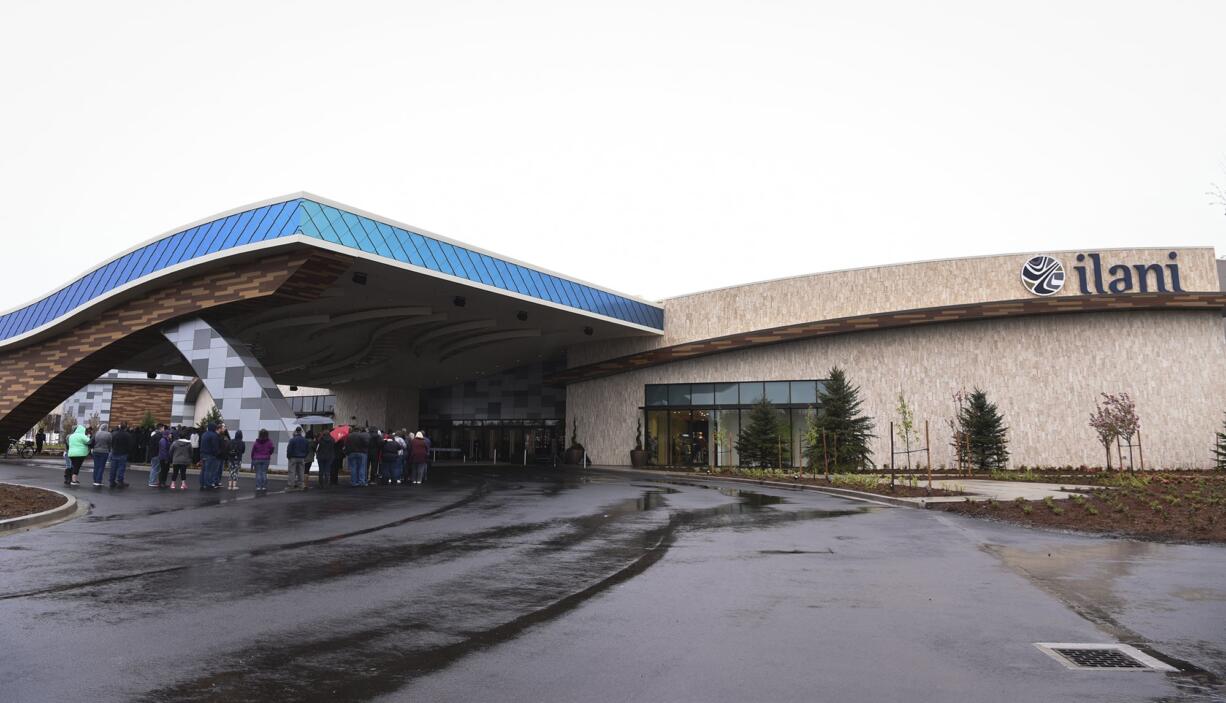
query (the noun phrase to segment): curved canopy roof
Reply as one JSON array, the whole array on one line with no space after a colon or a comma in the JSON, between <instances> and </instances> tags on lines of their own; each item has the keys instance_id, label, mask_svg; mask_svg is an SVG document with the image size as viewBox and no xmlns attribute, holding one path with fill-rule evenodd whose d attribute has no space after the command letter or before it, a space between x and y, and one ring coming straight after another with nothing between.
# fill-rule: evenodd
<instances>
[{"instance_id":1,"label":"curved canopy roof","mask_svg":"<svg viewBox=\"0 0 1226 703\"><path fill-rule=\"evenodd\" d=\"M28 337L123 290L197 264L295 237L315 241L325 247L366 256L446 279L618 323L643 331L658 332L664 328L662 307L430 234L304 192L230 211L154 239L117 256L43 298L0 315L0 346Z\"/></svg>"}]
</instances>

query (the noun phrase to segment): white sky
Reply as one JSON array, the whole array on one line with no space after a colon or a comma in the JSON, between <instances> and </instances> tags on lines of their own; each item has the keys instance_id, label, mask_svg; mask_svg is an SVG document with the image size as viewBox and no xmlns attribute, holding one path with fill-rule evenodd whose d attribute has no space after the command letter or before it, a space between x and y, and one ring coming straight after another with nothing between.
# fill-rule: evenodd
<instances>
[{"instance_id":1,"label":"white sky","mask_svg":"<svg viewBox=\"0 0 1226 703\"><path fill-rule=\"evenodd\" d=\"M1215 245L1226 255L1226 217L1204 195L1213 181L1226 184L1226 2L836 2L255 2L4 2L0 3L0 223L7 264L0 279L0 310L39 296L124 248L189 221L264 198L303 189L614 289L651 299L785 275L901 261L1010 252L1140 245Z\"/></svg>"}]
</instances>

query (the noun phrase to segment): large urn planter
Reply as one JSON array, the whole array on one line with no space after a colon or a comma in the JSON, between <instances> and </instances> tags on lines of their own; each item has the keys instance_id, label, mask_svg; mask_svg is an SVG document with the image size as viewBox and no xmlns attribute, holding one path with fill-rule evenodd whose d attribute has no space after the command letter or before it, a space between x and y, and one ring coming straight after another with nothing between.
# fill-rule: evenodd
<instances>
[{"instance_id":1,"label":"large urn planter","mask_svg":"<svg viewBox=\"0 0 1226 703\"><path fill-rule=\"evenodd\" d=\"M581 449L567 449L564 454L564 463L568 465L581 465L584 460L584 450L580 448Z\"/></svg>"},{"instance_id":2,"label":"large urn planter","mask_svg":"<svg viewBox=\"0 0 1226 703\"><path fill-rule=\"evenodd\" d=\"M630 455L631 463L632 467L639 468L647 465L648 457L648 452L643 449L631 450Z\"/></svg>"}]
</instances>

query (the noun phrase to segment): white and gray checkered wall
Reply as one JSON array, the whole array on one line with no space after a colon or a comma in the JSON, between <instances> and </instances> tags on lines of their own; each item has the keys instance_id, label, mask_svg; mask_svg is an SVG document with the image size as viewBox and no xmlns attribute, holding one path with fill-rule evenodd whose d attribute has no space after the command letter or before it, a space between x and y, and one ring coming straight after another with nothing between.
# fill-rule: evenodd
<instances>
[{"instance_id":1,"label":"white and gray checkered wall","mask_svg":"<svg viewBox=\"0 0 1226 703\"><path fill-rule=\"evenodd\" d=\"M179 349L208 390L230 431L241 429L249 446L261 429L266 429L277 446L273 465L285 465L284 450L296 422L294 413L275 383L246 345L226 337L202 319L196 318L162 329L163 335Z\"/></svg>"}]
</instances>

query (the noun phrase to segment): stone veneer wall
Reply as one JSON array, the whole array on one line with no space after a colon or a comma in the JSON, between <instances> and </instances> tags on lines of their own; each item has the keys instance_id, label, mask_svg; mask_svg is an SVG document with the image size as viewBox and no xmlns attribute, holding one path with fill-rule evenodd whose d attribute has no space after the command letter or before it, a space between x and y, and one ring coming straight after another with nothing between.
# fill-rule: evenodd
<instances>
[{"instance_id":1,"label":"stone veneer wall","mask_svg":"<svg viewBox=\"0 0 1226 703\"><path fill-rule=\"evenodd\" d=\"M875 463L888 462L888 427L900 391L905 393L919 421L930 420L933 465L953 463L946 420L953 416L952 394L959 389L982 388L1006 416L1013 464L1102 465L1104 454L1087 422L1100 392L1130 392L1140 415L1147 467L1211 467L1210 451L1226 405L1226 345L1220 312L1147 311L1058 315L957 323L920 328L868 332L768 346L672 363L568 386L567 416L579 418L580 438L597 464L628 464L645 383L781 380L825 377L832 365L842 366L862 392L865 412L878 420Z\"/></svg>"},{"instance_id":2,"label":"stone veneer wall","mask_svg":"<svg viewBox=\"0 0 1226 703\"><path fill-rule=\"evenodd\" d=\"M412 432L418 430L419 389L366 383L337 386L332 389L336 397L334 417L338 424L356 424L373 426L382 429L407 429Z\"/></svg>"},{"instance_id":3,"label":"stone veneer wall","mask_svg":"<svg viewBox=\"0 0 1226 703\"><path fill-rule=\"evenodd\" d=\"M785 325L867 314L1035 297L1021 284L1021 268L1028 259L1041 253L1048 253L1062 261L1066 274L1065 286L1056 298L1080 295L1074 267L1077 251L1064 252L1041 252L908 263L812 274L697 293L664 300L666 330L664 336L595 341L568 349L568 366L574 367L653 348ZM1168 252L1176 251L1182 288L1187 292L1221 290L1213 248L1151 248L1145 249L1085 250L1101 254L1104 278L1108 267L1115 264L1170 263Z\"/></svg>"},{"instance_id":4,"label":"stone veneer wall","mask_svg":"<svg viewBox=\"0 0 1226 703\"><path fill-rule=\"evenodd\" d=\"M143 420L146 412L150 412L156 424L170 424L172 420L172 407L174 387L169 385L113 383L109 417L112 423L127 423L131 426L139 425Z\"/></svg>"}]
</instances>

